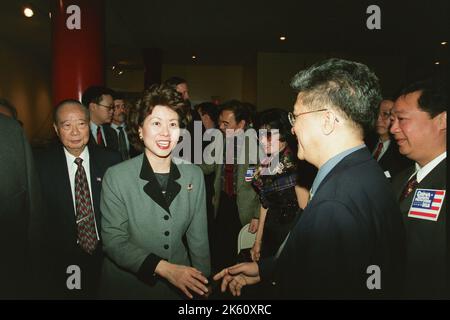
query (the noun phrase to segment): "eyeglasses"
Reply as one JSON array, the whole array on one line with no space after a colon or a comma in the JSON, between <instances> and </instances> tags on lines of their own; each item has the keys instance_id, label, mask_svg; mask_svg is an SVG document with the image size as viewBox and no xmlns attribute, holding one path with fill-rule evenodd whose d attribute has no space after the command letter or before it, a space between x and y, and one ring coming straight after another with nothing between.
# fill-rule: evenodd
<instances>
[{"instance_id":1,"label":"eyeglasses","mask_svg":"<svg viewBox=\"0 0 450 320\"><path fill-rule=\"evenodd\" d=\"M321 109L309 111L304 112L300 113L297 115L295 115L291 112L289 112L288 117L290 123L292 125L290 126L294 126L297 116L298 117L305 114L317 112L323 111L327 111L328 109L324 108L326 109Z\"/></svg>"},{"instance_id":2,"label":"eyeglasses","mask_svg":"<svg viewBox=\"0 0 450 320\"><path fill-rule=\"evenodd\" d=\"M99 105L108 109L108 111L113 110L116 108L114 107L116 106L112 105L109 106L98 103L96 104Z\"/></svg>"}]
</instances>

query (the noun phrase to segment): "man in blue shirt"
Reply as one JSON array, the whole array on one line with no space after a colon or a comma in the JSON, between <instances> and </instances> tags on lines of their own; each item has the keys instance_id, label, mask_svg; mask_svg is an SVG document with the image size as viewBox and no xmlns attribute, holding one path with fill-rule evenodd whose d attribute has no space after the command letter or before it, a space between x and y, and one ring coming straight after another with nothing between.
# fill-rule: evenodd
<instances>
[{"instance_id":1,"label":"man in blue shirt","mask_svg":"<svg viewBox=\"0 0 450 320\"><path fill-rule=\"evenodd\" d=\"M363 64L337 59L329 59L300 72L292 79L291 86L299 93L290 120L298 142L298 158L307 161L319 169L310 191L310 199L302 215L287 237L274 257L255 263L240 264L223 270L215 276L216 280L223 278L222 291L228 287L233 295L240 295L243 286L263 281L271 287L272 298L347 298L398 297L403 271L404 239L398 205L390 186L381 169L363 142L364 134L373 127L381 98L377 77Z\"/></svg>"}]
</instances>

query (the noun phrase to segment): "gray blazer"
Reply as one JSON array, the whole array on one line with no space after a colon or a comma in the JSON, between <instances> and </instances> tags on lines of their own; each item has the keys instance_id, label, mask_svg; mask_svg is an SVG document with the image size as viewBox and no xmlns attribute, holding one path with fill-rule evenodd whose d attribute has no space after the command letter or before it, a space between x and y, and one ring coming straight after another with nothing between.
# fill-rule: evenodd
<instances>
[{"instance_id":1,"label":"gray blazer","mask_svg":"<svg viewBox=\"0 0 450 320\"><path fill-rule=\"evenodd\" d=\"M104 262L101 282L100 297L106 298L137 299L178 299L183 297L181 292L167 281L155 275L153 271L160 260L164 259L172 263L189 266L191 257L192 265L206 276L210 275L210 259L207 229L205 191L203 174L197 166L184 161L171 164L170 174L165 197L162 193L159 184L145 155L141 155L112 167L106 173L103 180L101 201L103 246L106 257ZM182 240L183 235L186 235L189 252Z\"/></svg>"}]
</instances>

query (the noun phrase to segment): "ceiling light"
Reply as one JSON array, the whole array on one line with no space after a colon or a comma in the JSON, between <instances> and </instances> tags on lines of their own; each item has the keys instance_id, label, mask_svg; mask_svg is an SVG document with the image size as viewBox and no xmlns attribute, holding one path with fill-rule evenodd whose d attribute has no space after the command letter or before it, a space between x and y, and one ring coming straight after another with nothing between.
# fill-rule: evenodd
<instances>
[{"instance_id":1,"label":"ceiling light","mask_svg":"<svg viewBox=\"0 0 450 320\"><path fill-rule=\"evenodd\" d=\"M114 64L112 67L112 70L115 70L116 66Z\"/></svg>"},{"instance_id":2,"label":"ceiling light","mask_svg":"<svg viewBox=\"0 0 450 320\"><path fill-rule=\"evenodd\" d=\"M193 54L192 59L196 59L197 58L195 54L194 56Z\"/></svg>"},{"instance_id":3,"label":"ceiling light","mask_svg":"<svg viewBox=\"0 0 450 320\"><path fill-rule=\"evenodd\" d=\"M286 39L286 37L284 36L280 36L280 38L278 38L282 41L285 41Z\"/></svg>"},{"instance_id":4,"label":"ceiling light","mask_svg":"<svg viewBox=\"0 0 450 320\"><path fill-rule=\"evenodd\" d=\"M24 8L23 13L25 16L29 18L33 16L34 15L34 11L29 7L28 6Z\"/></svg>"},{"instance_id":5,"label":"ceiling light","mask_svg":"<svg viewBox=\"0 0 450 320\"><path fill-rule=\"evenodd\" d=\"M441 63L438 61L437 61L433 64L438 65Z\"/></svg>"},{"instance_id":6,"label":"ceiling light","mask_svg":"<svg viewBox=\"0 0 450 320\"><path fill-rule=\"evenodd\" d=\"M123 73L122 69L121 71L118 72L119 75L122 75Z\"/></svg>"},{"instance_id":7,"label":"ceiling light","mask_svg":"<svg viewBox=\"0 0 450 320\"><path fill-rule=\"evenodd\" d=\"M446 45L447 43L447 41L443 41L442 43L441 41L441 45Z\"/></svg>"}]
</instances>

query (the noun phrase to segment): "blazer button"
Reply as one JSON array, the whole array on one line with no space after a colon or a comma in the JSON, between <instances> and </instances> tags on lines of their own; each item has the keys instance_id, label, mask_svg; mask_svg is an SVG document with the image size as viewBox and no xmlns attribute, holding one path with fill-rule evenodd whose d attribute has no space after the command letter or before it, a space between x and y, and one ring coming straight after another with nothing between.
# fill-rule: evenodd
<instances>
[{"instance_id":1,"label":"blazer button","mask_svg":"<svg viewBox=\"0 0 450 320\"><path fill-rule=\"evenodd\" d=\"M167 236L171 235L170 234L170 232L169 231L165 231L164 235Z\"/></svg>"},{"instance_id":2,"label":"blazer button","mask_svg":"<svg viewBox=\"0 0 450 320\"><path fill-rule=\"evenodd\" d=\"M169 249L169 245L165 244L167 245L164 245L164 249L167 249L165 250Z\"/></svg>"},{"instance_id":3,"label":"blazer button","mask_svg":"<svg viewBox=\"0 0 450 320\"><path fill-rule=\"evenodd\" d=\"M168 220L169 218L168 214L167 216L166 214L164 217L165 220Z\"/></svg>"}]
</instances>

